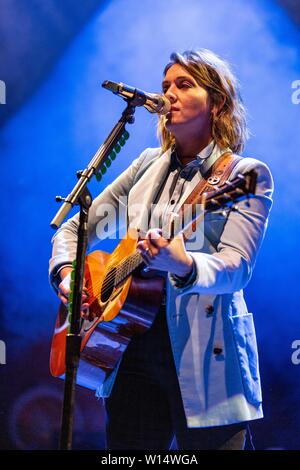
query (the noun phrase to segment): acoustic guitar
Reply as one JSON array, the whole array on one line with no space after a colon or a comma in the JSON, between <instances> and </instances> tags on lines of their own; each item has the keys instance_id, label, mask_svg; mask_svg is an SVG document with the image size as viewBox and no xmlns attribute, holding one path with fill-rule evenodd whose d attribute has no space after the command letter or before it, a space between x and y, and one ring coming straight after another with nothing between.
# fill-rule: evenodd
<instances>
[{"instance_id":1,"label":"acoustic guitar","mask_svg":"<svg viewBox=\"0 0 300 470\"><path fill-rule=\"evenodd\" d=\"M111 254L98 250L91 253L86 257L85 272L85 279L89 297L89 319L82 319L80 334L81 338L81 350L80 361L77 376L77 383L95 391L116 366L133 336L138 334L142 334L150 328L161 305L165 278L155 273L147 273L148 270L137 247L138 235L135 229L131 229ZM244 199L254 196L255 192L257 173L253 170L243 175L239 174L231 183L227 181L216 189L203 194L201 200L202 210L200 214L194 212L191 218L184 217L185 207L179 211L185 224L179 223L174 216L168 228L170 240L181 232L187 238L207 213L218 210L234 210L236 203ZM52 343L50 357L50 371L53 376L64 378L66 338L69 326L68 310L61 302L56 322Z\"/></svg>"}]
</instances>

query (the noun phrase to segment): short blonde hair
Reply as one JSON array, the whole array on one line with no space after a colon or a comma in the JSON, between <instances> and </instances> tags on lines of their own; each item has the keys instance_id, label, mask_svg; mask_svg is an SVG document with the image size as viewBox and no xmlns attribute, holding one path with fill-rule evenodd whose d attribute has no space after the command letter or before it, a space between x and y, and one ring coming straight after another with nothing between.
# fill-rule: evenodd
<instances>
[{"instance_id":1,"label":"short blonde hair","mask_svg":"<svg viewBox=\"0 0 300 470\"><path fill-rule=\"evenodd\" d=\"M239 92L239 85L237 79L232 72L228 63L220 58L210 50L204 49L197 50L187 50L181 54L175 52L171 54L170 61L166 66L164 70L165 76L169 68L175 64L179 64L191 74L198 84L206 89L211 99L212 107L219 111L213 113L212 130L212 137L221 148L225 148L229 147L232 151L237 153L242 151L249 134L246 121L246 111L241 99ZM161 143L162 151L165 151L175 144L175 137L165 128L166 116L161 116L158 123L158 136Z\"/></svg>"}]
</instances>

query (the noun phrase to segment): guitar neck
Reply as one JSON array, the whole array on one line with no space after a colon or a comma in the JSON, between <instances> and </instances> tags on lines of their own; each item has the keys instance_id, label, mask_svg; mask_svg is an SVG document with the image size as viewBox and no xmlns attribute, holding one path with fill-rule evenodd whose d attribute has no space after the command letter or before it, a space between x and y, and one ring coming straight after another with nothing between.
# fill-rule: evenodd
<instances>
[{"instance_id":1,"label":"guitar neck","mask_svg":"<svg viewBox=\"0 0 300 470\"><path fill-rule=\"evenodd\" d=\"M253 197L255 193L257 173L253 170L243 175L239 173L236 178L230 182L226 181L223 185L215 190L201 194L200 203L191 204L182 206L178 212L171 213L171 218L168 222L162 229L162 236L170 241L180 234L191 235L191 230L195 230L197 226L204 217L206 213L231 207L239 201ZM130 276L135 270L143 265L144 261L139 251L138 249L134 253L124 260L116 267L117 271L116 276L116 285L120 284Z\"/></svg>"},{"instance_id":2,"label":"guitar neck","mask_svg":"<svg viewBox=\"0 0 300 470\"><path fill-rule=\"evenodd\" d=\"M137 248L133 254L129 256L124 260L116 267L117 271L115 277L115 282L116 286L123 283L130 275L132 275L135 270L142 267L145 263L140 252ZM168 222L162 229L162 236L163 236L170 241L180 233L185 231L190 225L190 223L186 224L186 226L180 229L174 222L171 226ZM196 218L193 219L196 221Z\"/></svg>"},{"instance_id":3,"label":"guitar neck","mask_svg":"<svg viewBox=\"0 0 300 470\"><path fill-rule=\"evenodd\" d=\"M138 249L133 254L129 256L119 264L116 268L117 270L115 280L115 285L118 286L118 285L123 283L137 268L141 267L144 263L144 261Z\"/></svg>"}]
</instances>

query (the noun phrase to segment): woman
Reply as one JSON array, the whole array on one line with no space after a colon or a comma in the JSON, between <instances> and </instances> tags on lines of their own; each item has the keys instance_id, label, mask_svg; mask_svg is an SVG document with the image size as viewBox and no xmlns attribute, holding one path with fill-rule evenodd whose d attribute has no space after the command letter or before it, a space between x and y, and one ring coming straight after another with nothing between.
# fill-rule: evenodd
<instances>
[{"instance_id":1,"label":"woman","mask_svg":"<svg viewBox=\"0 0 300 470\"><path fill-rule=\"evenodd\" d=\"M266 165L252 158L239 159L229 179L253 169L258 173L256 195L249 203L240 202L238 211L214 212L205 218L203 243L185 243L182 237L176 237L171 243L162 236L161 227L166 223L171 212L177 210L212 166L225 153L242 151L247 135L244 109L239 96L237 83L227 63L210 51L202 49L181 54L174 53L165 69L162 87L172 106L167 116L159 118L160 149L146 149L118 179L96 198L91 209L89 221L89 239L91 245L99 241L99 209L102 204L110 204L117 208L119 200L126 197L129 225L141 228L142 221L147 221L148 227L153 227L153 220L159 221L137 245L147 265L166 273L166 305L163 303L151 329L143 335L132 340L116 369L97 392L99 396L105 397L107 416L107 440L109 449L168 449L175 433L178 449L243 449L248 421L262 417L261 394L253 317L247 310L242 291L250 279L258 251L263 239L272 202L273 180ZM78 215L62 226L53 239L53 256L50 262L51 278L61 300L66 303L69 291L70 262L75 259ZM134 208L141 199L146 207L137 214ZM149 213L152 202L156 204L154 213ZM85 296L83 308L89 305Z\"/></svg>"}]
</instances>

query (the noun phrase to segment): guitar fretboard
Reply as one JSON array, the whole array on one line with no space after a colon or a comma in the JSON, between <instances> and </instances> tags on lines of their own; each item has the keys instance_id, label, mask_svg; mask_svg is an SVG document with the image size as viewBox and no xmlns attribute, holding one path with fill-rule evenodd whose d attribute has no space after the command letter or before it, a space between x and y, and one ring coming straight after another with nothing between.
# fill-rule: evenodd
<instances>
[{"instance_id":1,"label":"guitar fretboard","mask_svg":"<svg viewBox=\"0 0 300 470\"><path fill-rule=\"evenodd\" d=\"M180 233L184 233L194 222L199 222L199 219L205 215L205 213L224 207L229 207L236 202L249 197L254 196L255 192L257 174L253 169L251 171L243 175L239 174L232 182L227 181L220 187L216 187L216 190L209 193L205 193L205 210L203 209L200 215L192 216L187 224L182 227L177 225L172 222L171 227L165 227L162 229L163 233L169 233L169 238L170 240ZM132 254L112 269L114 272L112 276L107 276L113 278L114 288L121 284L138 268L144 263L144 261L138 249ZM104 289L108 285L104 281ZM184 222L186 220L184 216L183 218Z\"/></svg>"}]
</instances>

